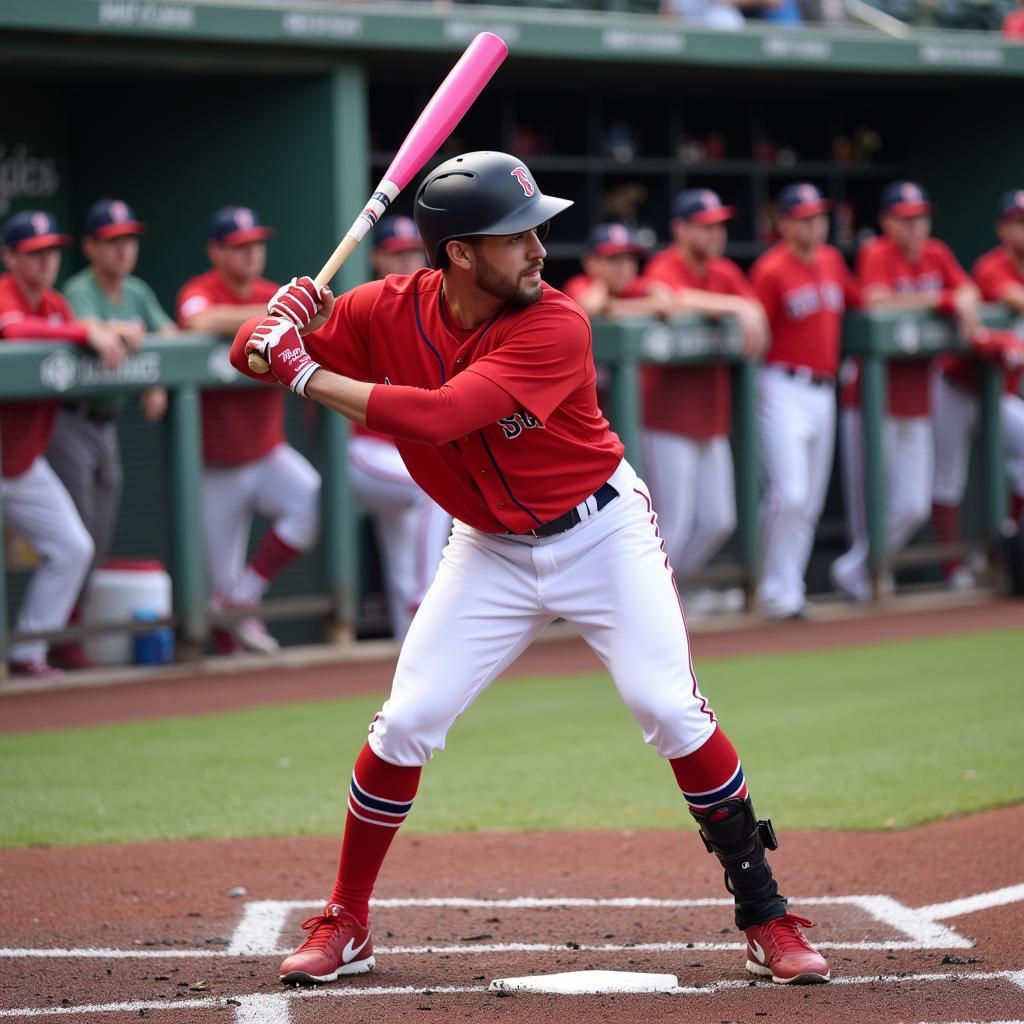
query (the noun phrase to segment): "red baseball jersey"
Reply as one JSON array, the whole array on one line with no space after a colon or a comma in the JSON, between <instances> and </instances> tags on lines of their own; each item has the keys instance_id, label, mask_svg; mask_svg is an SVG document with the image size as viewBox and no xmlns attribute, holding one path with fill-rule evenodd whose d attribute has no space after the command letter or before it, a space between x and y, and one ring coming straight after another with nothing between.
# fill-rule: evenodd
<instances>
[{"instance_id":1,"label":"red baseball jersey","mask_svg":"<svg viewBox=\"0 0 1024 1024\"><path fill-rule=\"evenodd\" d=\"M359 286L338 299L329 323L304 339L311 356L328 369L362 381L437 389L461 372L480 373L522 405L518 412L438 447L395 438L399 452L417 485L454 517L486 533L524 533L569 511L605 483L623 457L623 446L598 409L590 325L585 313L565 295L544 283L541 300L524 309L505 308L493 319L472 329L461 329L446 310L440 271L423 269L410 276L391 276Z\"/></svg>"},{"instance_id":2,"label":"red baseball jersey","mask_svg":"<svg viewBox=\"0 0 1024 1024\"><path fill-rule=\"evenodd\" d=\"M933 294L955 289L970 279L946 244L934 238L927 239L918 261L912 263L888 237L881 236L864 243L858 252L857 268L861 283L865 289L873 285L885 286L898 296ZM889 413L895 417L915 418L930 414L929 360L925 359L890 360L888 384ZM841 403L847 406L860 407L859 365L855 362L841 392Z\"/></svg>"},{"instance_id":3,"label":"red baseball jersey","mask_svg":"<svg viewBox=\"0 0 1024 1024\"><path fill-rule=\"evenodd\" d=\"M9 478L20 476L28 470L36 458L44 453L48 445L56 417L58 405L53 399L0 403L0 437L2 441L2 476ZM11 274L0 275L0 326L8 320L13 328L22 317L42 318L54 326L74 322L74 315L66 299L57 291L50 289L45 291L36 307L31 306Z\"/></svg>"},{"instance_id":4,"label":"red baseball jersey","mask_svg":"<svg viewBox=\"0 0 1024 1024\"><path fill-rule=\"evenodd\" d=\"M284 393L276 384L256 389L215 389L201 391L203 457L207 464L225 466L241 465L261 458L284 441ZM179 326L184 326L185 320L213 306L267 303L277 289L277 285L267 279L256 279L248 297L242 298L232 291L216 270L210 270L189 280L179 291L176 306Z\"/></svg>"},{"instance_id":5,"label":"red baseball jersey","mask_svg":"<svg viewBox=\"0 0 1024 1024\"><path fill-rule=\"evenodd\" d=\"M838 250L828 245L819 246L809 263L799 259L782 241L770 248L755 261L750 272L751 282L768 315L772 338L764 362L806 368L823 376L834 377L838 367L844 309L861 305L860 286Z\"/></svg>"},{"instance_id":6,"label":"red baseball jersey","mask_svg":"<svg viewBox=\"0 0 1024 1024\"><path fill-rule=\"evenodd\" d=\"M729 366L723 364L689 367L676 367L645 364L643 368L644 424L649 429L704 440L729 433L731 416L731 387ZM739 296L757 301L757 295L739 267L729 259L719 258L709 261L703 274L699 274L677 247L670 247L654 255L646 267L647 276L677 290L690 289Z\"/></svg>"}]
</instances>

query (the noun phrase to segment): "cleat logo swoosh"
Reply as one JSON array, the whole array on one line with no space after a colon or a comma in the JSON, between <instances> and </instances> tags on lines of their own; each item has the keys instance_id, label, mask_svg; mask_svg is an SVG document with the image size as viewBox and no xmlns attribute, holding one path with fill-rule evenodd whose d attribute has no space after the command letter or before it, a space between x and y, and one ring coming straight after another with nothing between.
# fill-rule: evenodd
<instances>
[{"instance_id":1,"label":"cleat logo swoosh","mask_svg":"<svg viewBox=\"0 0 1024 1024\"><path fill-rule=\"evenodd\" d=\"M764 964L765 962L765 955L763 949L756 940L750 938L750 948L759 963Z\"/></svg>"},{"instance_id":2,"label":"cleat logo swoosh","mask_svg":"<svg viewBox=\"0 0 1024 1024\"><path fill-rule=\"evenodd\" d=\"M342 952L342 961L345 965L352 961L362 950L367 944L369 940L369 934L358 947L354 947L354 938L349 940Z\"/></svg>"}]
</instances>

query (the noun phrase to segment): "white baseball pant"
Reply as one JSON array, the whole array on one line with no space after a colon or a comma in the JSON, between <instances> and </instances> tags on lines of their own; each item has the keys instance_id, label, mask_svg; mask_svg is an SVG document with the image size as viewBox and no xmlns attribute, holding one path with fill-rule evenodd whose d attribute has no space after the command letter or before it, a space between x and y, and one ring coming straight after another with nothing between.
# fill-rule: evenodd
<instances>
[{"instance_id":1,"label":"white baseball pant","mask_svg":"<svg viewBox=\"0 0 1024 1024\"><path fill-rule=\"evenodd\" d=\"M900 551L930 517L935 463L932 425L929 417L902 417L886 416L883 422L883 465L885 496L884 506L887 552L890 557ZM850 547L833 564L833 575L850 594L860 600L868 600L871 595L869 552L865 499L865 470L863 440L863 416L860 408L842 408L839 429L845 510Z\"/></svg>"},{"instance_id":2,"label":"white baseball pant","mask_svg":"<svg viewBox=\"0 0 1024 1024\"><path fill-rule=\"evenodd\" d=\"M254 512L271 518L275 532L282 541L298 551L308 551L316 541L319 527L320 475L303 456L287 444L280 444L262 458L234 467L207 466L204 470L202 492L204 535L209 586L213 593L228 593L245 571L248 543Z\"/></svg>"},{"instance_id":3,"label":"white baseball pant","mask_svg":"<svg viewBox=\"0 0 1024 1024\"><path fill-rule=\"evenodd\" d=\"M606 665L622 697L640 725L644 738L663 758L683 757L703 744L715 728L715 718L696 681L682 612L647 487L624 461L608 481L620 494L597 513L585 503L577 506L583 521L564 533L548 538L486 534L457 521L436 577L412 623L398 661L391 693L371 727L369 743L376 754L390 763L406 766L423 765L443 745L454 722L498 675L512 663L546 625L558 617L573 625Z\"/></svg>"},{"instance_id":4,"label":"white baseball pant","mask_svg":"<svg viewBox=\"0 0 1024 1024\"><path fill-rule=\"evenodd\" d=\"M382 556L391 622L395 638L403 638L434 577L451 530L452 518L421 490L409 474L394 444L385 439L355 434L348 441L348 459L349 478L356 502L363 508L372 512Z\"/></svg>"},{"instance_id":5,"label":"white baseball pant","mask_svg":"<svg viewBox=\"0 0 1024 1024\"><path fill-rule=\"evenodd\" d=\"M646 431L642 434L646 468L652 496L658 509L658 521L672 568L683 579L702 569L736 529L737 519L732 451L728 437L719 436L702 441L663 431Z\"/></svg>"},{"instance_id":6,"label":"white baseball pant","mask_svg":"<svg viewBox=\"0 0 1024 1024\"><path fill-rule=\"evenodd\" d=\"M972 436L977 426L980 409L979 400L974 392L954 384L939 371L934 371L931 378L933 417L936 457L934 488L934 500L941 504L959 506L967 487ZM1024 399L1017 395L1005 394L1001 397L1000 408L1011 488L1016 495L1024 497Z\"/></svg>"},{"instance_id":7,"label":"white baseball pant","mask_svg":"<svg viewBox=\"0 0 1024 1024\"><path fill-rule=\"evenodd\" d=\"M40 562L30 579L15 626L16 630L26 632L60 629L67 625L69 615L83 585L94 554L93 542L81 519L69 494L44 457L38 457L23 475L0 480L4 517L11 530L27 541L39 556ZM45 641L35 640L12 644L9 657L13 661L36 662L45 659L48 646Z\"/></svg>"},{"instance_id":8,"label":"white baseball pant","mask_svg":"<svg viewBox=\"0 0 1024 1024\"><path fill-rule=\"evenodd\" d=\"M765 491L762 507L763 548L759 598L767 610L776 615L798 614L804 607L806 588L804 577L812 549L816 527L824 505L832 465L835 440L836 400L833 387L814 383L805 376L789 376L782 367L763 366L758 379L758 424L761 460Z\"/></svg>"}]
</instances>

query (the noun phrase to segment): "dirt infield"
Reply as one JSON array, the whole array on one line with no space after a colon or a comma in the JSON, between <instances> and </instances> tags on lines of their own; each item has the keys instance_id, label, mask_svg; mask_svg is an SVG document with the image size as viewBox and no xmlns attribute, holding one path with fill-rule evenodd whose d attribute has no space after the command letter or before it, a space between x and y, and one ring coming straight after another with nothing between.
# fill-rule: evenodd
<instances>
[{"instance_id":1,"label":"dirt infield","mask_svg":"<svg viewBox=\"0 0 1024 1024\"><path fill-rule=\"evenodd\" d=\"M795 910L819 922L811 934L833 964L833 984L807 989L754 981L748 974L717 865L691 831L429 836L399 835L378 887L374 917L377 970L370 975L310 990L283 990L276 979L279 959L300 938L299 922L316 910L334 874L338 839L267 839L0 851L0 1018L126 1023L143 1019L177 1024L312 1024L316 1022L481 1021L564 1024L568 1020L655 1024L666 1021L862 1024L1024 1021L1024 806L891 833L790 832L772 861ZM387 690L392 664L384 661L152 681L0 698L0 732L58 728ZM696 660L727 654L802 650L979 630L1021 628L1022 604L996 603L904 614L860 614L814 623L695 633ZM672 974L679 984L668 993L624 996L500 995L487 989L493 978L591 969ZM589 650L574 640L536 645L513 669L512 676L589 670L598 666Z\"/></svg>"},{"instance_id":2,"label":"dirt infield","mask_svg":"<svg viewBox=\"0 0 1024 1024\"><path fill-rule=\"evenodd\" d=\"M229 1021L240 1024L304 1024L323 1021L479 1020L564 1023L567 1016L589 1021L867 1022L1024 1020L1024 808L1017 807L891 834L790 833L774 860L795 908L819 921L812 936L826 947L836 979L832 985L796 990L748 979L726 900L718 870L691 831L399 837L381 879L374 917L378 964L375 973L311 991L282 991L275 973L281 955L300 935L298 924L317 904L332 876L338 843L332 839L283 839L9 851L0 853L0 889L4 920L0 970L0 1020L12 1016L111 1022L146 1019L177 1024ZM674 974L680 985L674 993L640 996L500 996L486 990L492 978L591 968Z\"/></svg>"},{"instance_id":3,"label":"dirt infield","mask_svg":"<svg viewBox=\"0 0 1024 1024\"><path fill-rule=\"evenodd\" d=\"M388 691L394 668L394 655L374 660L341 661L298 669L279 664L267 668L257 659L247 659L241 672L151 678L117 685L78 686L41 692L5 693L0 685L0 733L80 727L104 723L226 711L247 707L329 699ZM794 652L997 629L1024 629L1024 601L994 600L960 605L907 610L896 604L878 609L857 609L846 605L823 611L821 621L772 623L746 620L695 625L690 632L697 670L704 659L732 655ZM600 670L599 661L581 639L574 637L533 644L505 674L505 679Z\"/></svg>"}]
</instances>

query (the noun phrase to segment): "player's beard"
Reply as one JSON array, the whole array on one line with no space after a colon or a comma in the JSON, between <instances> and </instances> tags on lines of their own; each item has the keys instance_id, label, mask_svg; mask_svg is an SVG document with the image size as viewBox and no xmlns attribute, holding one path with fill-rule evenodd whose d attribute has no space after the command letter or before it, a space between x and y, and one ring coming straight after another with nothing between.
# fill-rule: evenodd
<instances>
[{"instance_id":1,"label":"player's beard","mask_svg":"<svg viewBox=\"0 0 1024 1024\"><path fill-rule=\"evenodd\" d=\"M475 265L475 283L478 288L513 308L524 309L538 301L542 293L542 286L540 280L535 284L528 284L523 281L523 275L543 268L543 262L539 261L533 264L516 277L506 275L497 270L481 255Z\"/></svg>"}]
</instances>

